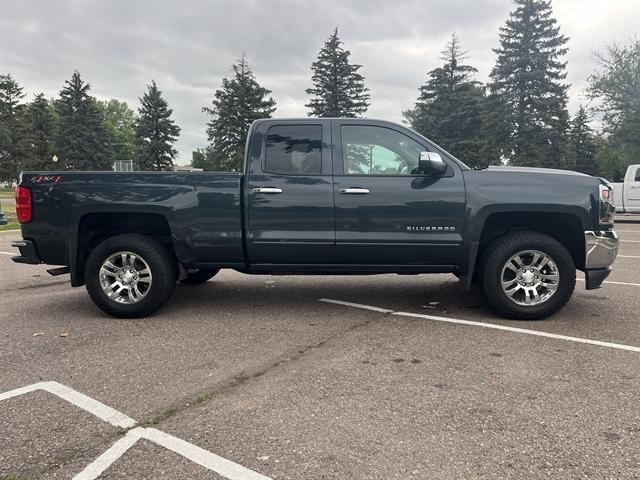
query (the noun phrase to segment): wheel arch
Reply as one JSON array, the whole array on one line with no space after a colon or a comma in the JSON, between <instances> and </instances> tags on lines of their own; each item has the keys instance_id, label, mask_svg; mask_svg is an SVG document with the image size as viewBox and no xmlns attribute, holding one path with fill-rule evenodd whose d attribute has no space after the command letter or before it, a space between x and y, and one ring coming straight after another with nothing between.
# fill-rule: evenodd
<instances>
[{"instance_id":1,"label":"wheel arch","mask_svg":"<svg viewBox=\"0 0 640 480\"><path fill-rule=\"evenodd\" d=\"M163 244L172 257L177 260L175 252L174 241L167 218L161 214L142 212L94 212L84 214L79 220L76 240L70 248L75 247L75 252L71 251L69 257L72 261L70 268L72 286L80 286L85 284L84 269L88 257L93 249L100 243L108 238L122 234L140 234L154 238Z\"/></svg>"},{"instance_id":2,"label":"wheel arch","mask_svg":"<svg viewBox=\"0 0 640 480\"><path fill-rule=\"evenodd\" d=\"M585 262L584 227L582 219L576 213L560 212L530 211L514 211L494 212L487 215L476 233L475 237L470 243L470 249L465 279L467 287L471 284L479 261L486 250L493 240L512 232L519 231L533 231L545 234L561 243L569 252L572 257L577 269L584 269Z\"/></svg>"}]
</instances>

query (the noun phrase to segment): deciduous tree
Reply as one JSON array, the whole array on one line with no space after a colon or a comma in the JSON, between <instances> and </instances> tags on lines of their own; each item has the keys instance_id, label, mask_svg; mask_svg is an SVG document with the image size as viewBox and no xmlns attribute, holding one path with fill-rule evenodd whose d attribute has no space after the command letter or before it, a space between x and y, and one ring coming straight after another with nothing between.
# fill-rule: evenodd
<instances>
[{"instance_id":1,"label":"deciduous tree","mask_svg":"<svg viewBox=\"0 0 640 480\"><path fill-rule=\"evenodd\" d=\"M595 55L601 69L589 78L588 89L589 96L599 102L594 109L603 115L603 137L598 154L598 159L604 176L612 181L621 181L625 173L627 166L640 161L640 40L634 39L627 47L614 44L607 46L606 53Z\"/></svg>"}]
</instances>

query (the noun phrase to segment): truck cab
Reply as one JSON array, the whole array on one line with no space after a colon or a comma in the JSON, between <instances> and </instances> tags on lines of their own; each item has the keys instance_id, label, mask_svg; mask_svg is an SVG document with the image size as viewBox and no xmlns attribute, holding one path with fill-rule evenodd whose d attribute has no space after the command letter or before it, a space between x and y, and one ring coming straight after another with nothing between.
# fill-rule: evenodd
<instances>
[{"instance_id":1,"label":"truck cab","mask_svg":"<svg viewBox=\"0 0 640 480\"><path fill-rule=\"evenodd\" d=\"M404 128L385 122L357 119L302 119L289 122L270 120L256 122L250 133L251 141L247 158L245 199L248 209L246 218L248 259L252 269L324 270L330 265L332 270L393 270L397 272L455 271L461 255L465 210L465 189L462 171L467 168L423 138ZM446 172L421 172L418 165L421 152L435 153L443 163Z\"/></svg>"}]
</instances>

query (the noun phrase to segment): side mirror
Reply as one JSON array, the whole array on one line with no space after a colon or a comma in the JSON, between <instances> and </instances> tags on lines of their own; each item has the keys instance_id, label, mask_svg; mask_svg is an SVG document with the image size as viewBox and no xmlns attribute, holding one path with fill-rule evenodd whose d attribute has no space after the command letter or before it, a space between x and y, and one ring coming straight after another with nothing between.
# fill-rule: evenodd
<instances>
[{"instance_id":1,"label":"side mirror","mask_svg":"<svg viewBox=\"0 0 640 480\"><path fill-rule=\"evenodd\" d=\"M442 158L440 154L433 152L425 152L420 153L418 165L419 170L424 173L430 173L438 175L441 175L445 173L447 169L447 165Z\"/></svg>"}]
</instances>

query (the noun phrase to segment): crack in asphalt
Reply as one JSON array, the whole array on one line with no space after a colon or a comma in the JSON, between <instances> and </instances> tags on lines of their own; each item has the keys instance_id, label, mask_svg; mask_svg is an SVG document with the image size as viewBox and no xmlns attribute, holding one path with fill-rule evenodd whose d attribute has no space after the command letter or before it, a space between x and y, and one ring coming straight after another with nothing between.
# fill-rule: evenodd
<instances>
[{"instance_id":1,"label":"crack in asphalt","mask_svg":"<svg viewBox=\"0 0 640 480\"><path fill-rule=\"evenodd\" d=\"M331 341L344 335L364 327L380 319L374 317L354 324L319 341L315 342L295 351L281 356L273 361L259 367L246 371L241 372L220 382L215 386L199 394L183 399L180 403L158 413L154 414L145 420L140 422L140 426L155 426L164 421L186 411L190 410L211 400L229 393L256 379L260 378L282 366L290 364L304 358L310 353L321 348Z\"/></svg>"}]
</instances>

